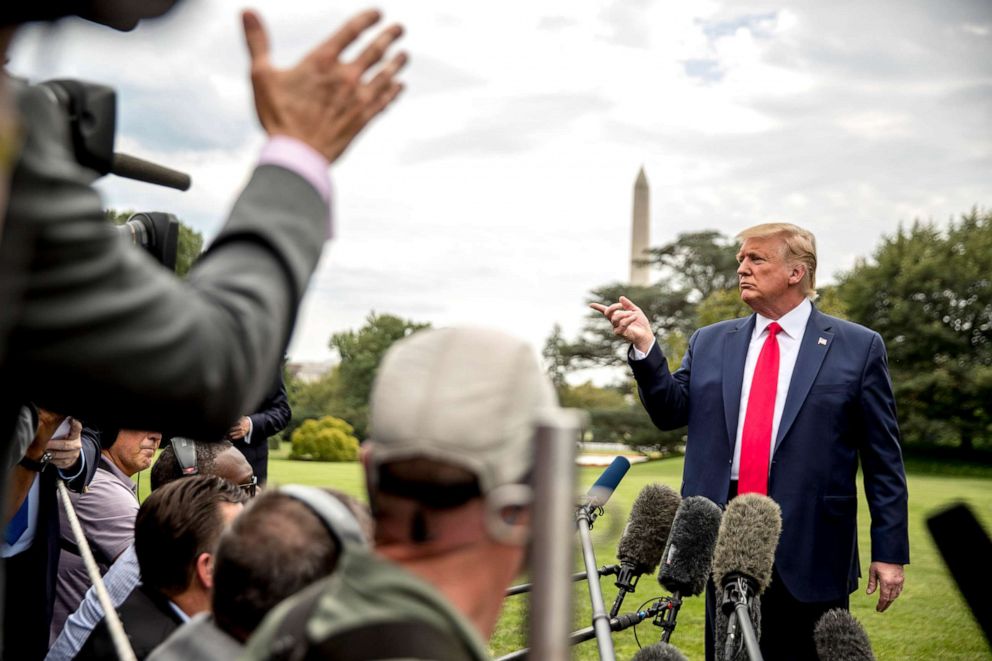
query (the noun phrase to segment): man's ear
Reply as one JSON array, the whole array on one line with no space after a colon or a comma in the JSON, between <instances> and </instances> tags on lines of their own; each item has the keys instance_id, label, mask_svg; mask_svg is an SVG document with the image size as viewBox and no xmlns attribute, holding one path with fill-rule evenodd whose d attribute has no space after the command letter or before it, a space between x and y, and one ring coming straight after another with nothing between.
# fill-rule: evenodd
<instances>
[{"instance_id":1,"label":"man's ear","mask_svg":"<svg viewBox=\"0 0 992 661\"><path fill-rule=\"evenodd\" d=\"M795 285L800 283L806 275L806 266L801 263L797 263L792 266L788 281L790 285Z\"/></svg>"},{"instance_id":2,"label":"man's ear","mask_svg":"<svg viewBox=\"0 0 992 661\"><path fill-rule=\"evenodd\" d=\"M213 579L214 559L212 554L204 552L197 557L195 565L195 579L207 590L212 590L213 586Z\"/></svg>"}]
</instances>

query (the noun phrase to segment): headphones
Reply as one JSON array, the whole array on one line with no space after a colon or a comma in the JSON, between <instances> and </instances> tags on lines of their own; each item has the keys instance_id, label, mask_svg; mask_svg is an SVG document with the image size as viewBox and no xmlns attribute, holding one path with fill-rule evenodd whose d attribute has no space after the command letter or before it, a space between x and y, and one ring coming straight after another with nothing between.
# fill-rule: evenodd
<instances>
[{"instance_id":1,"label":"headphones","mask_svg":"<svg viewBox=\"0 0 992 661\"><path fill-rule=\"evenodd\" d=\"M180 475L183 477L198 475L199 471L197 463L196 444L194 440L183 437L175 436L171 438L171 443L180 471Z\"/></svg>"},{"instance_id":2,"label":"headphones","mask_svg":"<svg viewBox=\"0 0 992 661\"><path fill-rule=\"evenodd\" d=\"M368 549L368 543L356 518L343 502L322 490L315 487L294 484L282 486L277 489L279 493L289 496L305 505L320 519L336 542L344 548L355 548Z\"/></svg>"}]
</instances>

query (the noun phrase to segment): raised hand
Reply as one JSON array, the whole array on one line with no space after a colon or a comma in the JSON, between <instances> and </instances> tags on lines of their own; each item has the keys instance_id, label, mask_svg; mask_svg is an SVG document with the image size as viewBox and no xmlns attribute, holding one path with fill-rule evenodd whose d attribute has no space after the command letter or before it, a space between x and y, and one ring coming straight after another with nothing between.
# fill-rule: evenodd
<instances>
[{"instance_id":1,"label":"raised hand","mask_svg":"<svg viewBox=\"0 0 992 661\"><path fill-rule=\"evenodd\" d=\"M591 302L590 307L604 315L612 324L614 334L623 338L632 344L641 352L646 353L651 347L654 341L654 335L647 317L639 307L622 295L618 302L608 306Z\"/></svg>"},{"instance_id":2,"label":"raised hand","mask_svg":"<svg viewBox=\"0 0 992 661\"><path fill-rule=\"evenodd\" d=\"M277 69L271 64L269 40L259 15L251 10L242 14L246 42L251 56L251 74L257 114L264 129L270 136L283 135L301 140L325 156L329 162L334 162L369 122L392 102L403 88L395 77L407 61L407 54L400 52L371 72L383 59L388 49L403 33L402 27L394 24L384 30L351 62L341 62L341 53L361 35L382 18L378 11L368 10L354 16L324 42L316 47L295 66L284 70Z\"/></svg>"}]
</instances>

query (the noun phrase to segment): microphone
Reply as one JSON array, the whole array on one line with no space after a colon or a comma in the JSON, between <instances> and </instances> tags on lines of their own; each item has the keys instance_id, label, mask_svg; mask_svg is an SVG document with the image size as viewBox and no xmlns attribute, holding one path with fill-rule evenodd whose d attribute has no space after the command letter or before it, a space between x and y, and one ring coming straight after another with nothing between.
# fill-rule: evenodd
<instances>
[{"instance_id":1,"label":"microphone","mask_svg":"<svg viewBox=\"0 0 992 661\"><path fill-rule=\"evenodd\" d=\"M597 574L596 560L590 532L592 524L630 467L630 463L625 457L617 456L587 493L586 502L577 508L576 517L586 574L591 578ZM599 580L587 581L592 611L592 623L599 650L600 661L614 661L615 654L611 636L610 617L606 612Z\"/></svg>"},{"instance_id":2,"label":"microphone","mask_svg":"<svg viewBox=\"0 0 992 661\"><path fill-rule=\"evenodd\" d=\"M620 482L626 474L630 467L630 462L624 456L617 456L605 470L587 492L585 502L579 507L591 513L605 506Z\"/></svg>"},{"instance_id":3,"label":"microphone","mask_svg":"<svg viewBox=\"0 0 992 661\"><path fill-rule=\"evenodd\" d=\"M676 514L663 556L657 581L671 593L670 605L655 624L663 628L662 641L667 643L675 627L676 619L684 596L697 596L705 589L720 528L722 513L716 504L703 496L692 496L683 500Z\"/></svg>"},{"instance_id":4,"label":"microphone","mask_svg":"<svg viewBox=\"0 0 992 661\"><path fill-rule=\"evenodd\" d=\"M728 504L721 523L713 558L713 578L717 587L723 591L722 616L717 617L717 650L724 648L726 660L742 658L741 639L750 659L761 659L753 614L759 606L756 598L767 588L771 580L775 553L781 529L781 511L776 503L764 495L749 493L737 497Z\"/></svg>"},{"instance_id":5,"label":"microphone","mask_svg":"<svg viewBox=\"0 0 992 661\"><path fill-rule=\"evenodd\" d=\"M637 652L631 661L687 661L687 658L676 647L665 642L660 642L643 648Z\"/></svg>"},{"instance_id":6,"label":"microphone","mask_svg":"<svg viewBox=\"0 0 992 661\"><path fill-rule=\"evenodd\" d=\"M827 611L815 625L814 638L817 654L821 661L875 661L869 638L860 623L845 609L838 608Z\"/></svg>"},{"instance_id":7,"label":"microphone","mask_svg":"<svg viewBox=\"0 0 992 661\"><path fill-rule=\"evenodd\" d=\"M968 505L959 502L927 518L927 528L945 564L987 640L992 644L992 606L988 598L992 582L992 569L988 561L992 554L992 541Z\"/></svg>"},{"instance_id":8,"label":"microphone","mask_svg":"<svg viewBox=\"0 0 992 661\"><path fill-rule=\"evenodd\" d=\"M185 191L189 189L191 184L191 179L188 174L136 157L123 153L115 152L112 156L112 163L109 171L113 174L126 178Z\"/></svg>"},{"instance_id":9,"label":"microphone","mask_svg":"<svg viewBox=\"0 0 992 661\"><path fill-rule=\"evenodd\" d=\"M643 488L632 505L631 512L617 547L617 556L621 564L615 585L619 590L616 600L610 612L611 618L616 616L627 593L634 591L640 576L654 571L659 562L681 501L680 495L665 485L651 484Z\"/></svg>"}]
</instances>

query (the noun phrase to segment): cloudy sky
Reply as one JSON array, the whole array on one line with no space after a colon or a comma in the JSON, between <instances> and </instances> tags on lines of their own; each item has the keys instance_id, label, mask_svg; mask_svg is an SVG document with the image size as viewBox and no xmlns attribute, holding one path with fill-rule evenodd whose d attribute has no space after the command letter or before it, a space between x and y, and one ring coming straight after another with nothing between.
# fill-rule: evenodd
<instances>
[{"instance_id":1,"label":"cloudy sky","mask_svg":"<svg viewBox=\"0 0 992 661\"><path fill-rule=\"evenodd\" d=\"M581 326L589 289L627 278L633 181L643 165L651 186L651 243L664 244L680 232L714 228L729 234L758 221L787 220L809 227L818 236L822 281L870 253L881 236L918 217L943 222L975 206L992 207L992 3L987 1L753 2L620 0L477 3L397 0L378 3L388 19L406 25L403 47L412 55L402 99L361 137L334 169L336 233L310 286L289 352L295 360L325 360L330 333L360 326L370 310L443 325L470 323L504 328L540 346L557 322L571 335ZM248 174L263 138L254 118L236 4L188 0L171 16L123 35L77 21L23 33L14 47L10 69L33 78L78 77L112 84L119 90L119 149L189 171L195 186L184 194L109 178L101 184L108 207L172 211L211 238ZM255 4L269 24L276 61L291 64L365 3L264 0Z\"/></svg>"}]
</instances>

